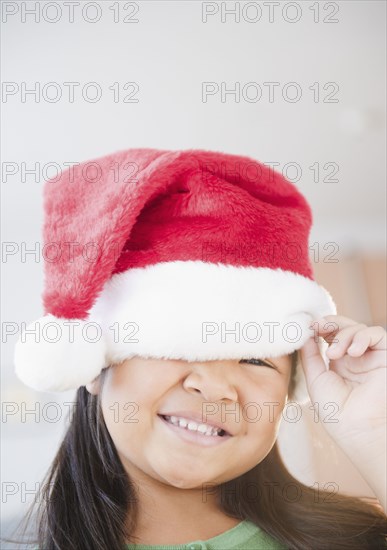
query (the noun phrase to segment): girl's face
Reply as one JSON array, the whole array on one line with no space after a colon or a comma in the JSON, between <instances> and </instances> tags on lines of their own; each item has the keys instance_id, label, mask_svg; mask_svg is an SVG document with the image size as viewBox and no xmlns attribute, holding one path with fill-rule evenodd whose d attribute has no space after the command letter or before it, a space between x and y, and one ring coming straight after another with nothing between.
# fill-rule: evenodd
<instances>
[{"instance_id":1,"label":"girl's face","mask_svg":"<svg viewBox=\"0 0 387 550\"><path fill-rule=\"evenodd\" d=\"M121 460L129 475L138 472L180 489L201 488L205 483L217 485L235 478L248 471L264 459L274 445L278 432L282 410L286 403L291 371L291 356L284 356L268 360L229 360L201 362L188 362L180 360L150 359L135 357L108 368L101 388L99 377L86 388L92 393L100 392L101 403L104 419ZM180 419L207 425L200 428L204 431L213 424L228 432L227 436L202 435L198 432L192 432L185 427L168 423L161 415L176 416Z\"/></svg>"}]
</instances>

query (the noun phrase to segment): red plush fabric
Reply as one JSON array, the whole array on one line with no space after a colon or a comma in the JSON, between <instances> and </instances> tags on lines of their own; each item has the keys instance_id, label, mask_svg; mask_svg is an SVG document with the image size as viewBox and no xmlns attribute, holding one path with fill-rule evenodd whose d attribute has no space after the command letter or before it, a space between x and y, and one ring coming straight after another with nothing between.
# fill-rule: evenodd
<instances>
[{"instance_id":1,"label":"red plush fabric","mask_svg":"<svg viewBox=\"0 0 387 550\"><path fill-rule=\"evenodd\" d=\"M148 149L130 149L85 162L62 173L59 179L46 181L44 192L45 221L43 231L45 258L45 287L43 297L45 311L59 317L85 319L104 284L114 274L131 268L178 260L193 260L242 266L278 268L297 273L313 280L313 273L309 258L308 240L312 219L311 208L297 188L278 173L251 158L201 150L171 151Z\"/></svg>"}]
</instances>

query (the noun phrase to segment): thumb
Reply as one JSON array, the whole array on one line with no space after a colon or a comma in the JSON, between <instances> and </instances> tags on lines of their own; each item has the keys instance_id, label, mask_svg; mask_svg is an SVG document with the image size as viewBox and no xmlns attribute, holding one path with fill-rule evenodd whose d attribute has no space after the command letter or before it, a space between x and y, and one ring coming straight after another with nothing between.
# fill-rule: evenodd
<instances>
[{"instance_id":1,"label":"thumb","mask_svg":"<svg viewBox=\"0 0 387 550\"><path fill-rule=\"evenodd\" d=\"M313 336L308 339L300 350L302 367L304 372L308 391L310 395L312 388L315 388L315 383L317 379L327 371L325 363L321 355L319 347Z\"/></svg>"}]
</instances>

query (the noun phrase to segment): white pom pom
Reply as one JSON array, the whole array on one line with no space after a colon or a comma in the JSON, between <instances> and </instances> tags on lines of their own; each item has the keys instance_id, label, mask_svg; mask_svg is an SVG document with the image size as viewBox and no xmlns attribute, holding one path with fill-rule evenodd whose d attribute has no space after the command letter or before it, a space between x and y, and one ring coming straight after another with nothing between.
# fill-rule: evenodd
<instances>
[{"instance_id":1,"label":"white pom pom","mask_svg":"<svg viewBox=\"0 0 387 550\"><path fill-rule=\"evenodd\" d=\"M21 381L28 386L38 391L48 391L59 392L77 388L88 383L96 377L105 366L105 343L102 328L98 323L75 319L70 320L58 318L52 315L47 315L30 324L22 334L15 347L14 360L16 374Z\"/></svg>"}]
</instances>

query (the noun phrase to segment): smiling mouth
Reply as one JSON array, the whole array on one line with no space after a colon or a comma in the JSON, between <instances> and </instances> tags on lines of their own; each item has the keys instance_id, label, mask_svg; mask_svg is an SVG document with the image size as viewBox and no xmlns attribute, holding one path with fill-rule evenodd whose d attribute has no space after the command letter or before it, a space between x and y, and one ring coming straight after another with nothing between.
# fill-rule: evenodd
<instances>
[{"instance_id":1,"label":"smiling mouth","mask_svg":"<svg viewBox=\"0 0 387 550\"><path fill-rule=\"evenodd\" d=\"M224 430L219 428L215 428L211 426L205 424L201 424L193 421L189 421L185 419L172 416L163 415L159 414L158 416L168 423L180 428L184 429L189 432L196 433L209 437L220 437L231 436Z\"/></svg>"}]
</instances>

